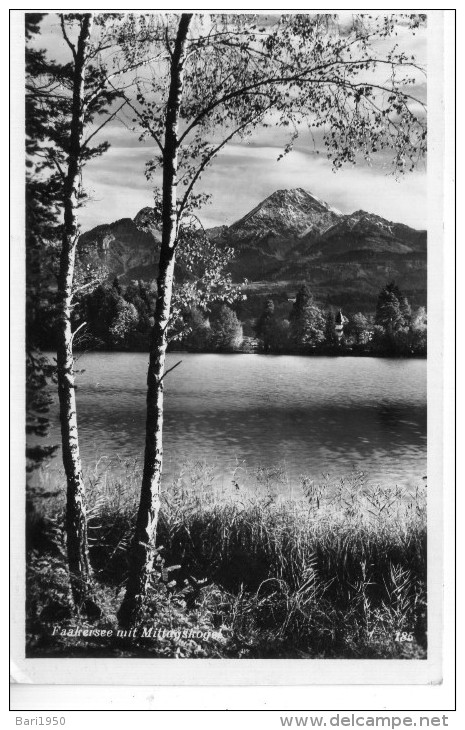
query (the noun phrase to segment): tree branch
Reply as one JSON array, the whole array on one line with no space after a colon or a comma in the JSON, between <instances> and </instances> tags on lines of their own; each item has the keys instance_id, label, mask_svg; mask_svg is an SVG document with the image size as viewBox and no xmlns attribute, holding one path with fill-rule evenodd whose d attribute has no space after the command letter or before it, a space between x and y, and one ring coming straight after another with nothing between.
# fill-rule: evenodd
<instances>
[{"instance_id":1,"label":"tree branch","mask_svg":"<svg viewBox=\"0 0 465 730\"><path fill-rule=\"evenodd\" d=\"M57 168L58 171L63 181L67 180L66 179L65 173L63 171L58 161L54 155L52 153L51 156L53 162Z\"/></svg>"},{"instance_id":2,"label":"tree branch","mask_svg":"<svg viewBox=\"0 0 465 730\"><path fill-rule=\"evenodd\" d=\"M94 285L99 284L101 280L99 279L95 279L86 284L78 287L73 290L72 297L74 298L76 294L77 294Z\"/></svg>"},{"instance_id":3,"label":"tree branch","mask_svg":"<svg viewBox=\"0 0 465 730\"><path fill-rule=\"evenodd\" d=\"M71 344L73 343L74 339L77 334L77 333L88 323L84 322L82 324L78 326L71 336Z\"/></svg>"},{"instance_id":4,"label":"tree branch","mask_svg":"<svg viewBox=\"0 0 465 730\"><path fill-rule=\"evenodd\" d=\"M202 109L191 123L185 130L177 143L180 145L191 131L212 111L220 105L237 97L265 86L269 86L283 84L288 84L294 82L302 82L310 84L336 84L341 85L346 82L341 78L329 78L321 77L317 78L305 77L309 73L313 74L335 66L362 65L368 61L363 61L346 62L337 60L311 68L307 67L299 73L288 76L284 75L272 76L244 86L239 89L229 92ZM393 87L372 84L367 81L356 84L351 84L353 88L365 86L370 86L388 92L397 93L401 93L407 98L416 102L421 103L417 98L400 91L396 91ZM368 60L372 63L386 63L392 66L392 62L370 59ZM403 66L409 64L397 64Z\"/></svg>"},{"instance_id":5,"label":"tree branch","mask_svg":"<svg viewBox=\"0 0 465 730\"><path fill-rule=\"evenodd\" d=\"M148 123L146 119L144 119L140 111L136 108L125 94L120 95L125 99L125 103L129 106L136 115L140 121L143 128L147 129L153 139L159 148L161 153L164 154L164 149L161 143L159 138L155 132L152 128Z\"/></svg>"},{"instance_id":6,"label":"tree branch","mask_svg":"<svg viewBox=\"0 0 465 730\"><path fill-rule=\"evenodd\" d=\"M74 59L76 59L76 48L71 42L68 36L65 25L64 15L60 13L60 21L62 32L63 37L65 41L71 50Z\"/></svg>"},{"instance_id":7,"label":"tree branch","mask_svg":"<svg viewBox=\"0 0 465 730\"><path fill-rule=\"evenodd\" d=\"M170 46L168 32L168 27L166 24L164 33L165 45L170 58L172 58L172 52Z\"/></svg>"},{"instance_id":8,"label":"tree branch","mask_svg":"<svg viewBox=\"0 0 465 730\"><path fill-rule=\"evenodd\" d=\"M118 76L125 73L129 73L136 70L157 60L159 60L161 53L156 56L154 56L124 68L117 70L105 77L92 94L86 101L88 107L98 96L104 89L108 83L117 93L120 90L112 84L111 80Z\"/></svg>"},{"instance_id":9,"label":"tree branch","mask_svg":"<svg viewBox=\"0 0 465 730\"><path fill-rule=\"evenodd\" d=\"M195 173L184 195L179 209L178 220L179 221L186 206L192 189L202 173L211 161L216 155L235 135L240 133L244 129L265 113L271 108L271 104L269 106L260 111L260 113L248 119L241 125L232 131L217 147L213 149L203 161Z\"/></svg>"},{"instance_id":10,"label":"tree branch","mask_svg":"<svg viewBox=\"0 0 465 730\"><path fill-rule=\"evenodd\" d=\"M81 152L87 147L92 138L94 138L98 133L100 131L117 115L126 104L126 101L124 101L119 108L108 117L104 121L84 142L81 148Z\"/></svg>"},{"instance_id":11,"label":"tree branch","mask_svg":"<svg viewBox=\"0 0 465 730\"><path fill-rule=\"evenodd\" d=\"M166 376L182 363L182 361L180 361L166 371L164 373L159 382L161 383Z\"/></svg>"}]
</instances>

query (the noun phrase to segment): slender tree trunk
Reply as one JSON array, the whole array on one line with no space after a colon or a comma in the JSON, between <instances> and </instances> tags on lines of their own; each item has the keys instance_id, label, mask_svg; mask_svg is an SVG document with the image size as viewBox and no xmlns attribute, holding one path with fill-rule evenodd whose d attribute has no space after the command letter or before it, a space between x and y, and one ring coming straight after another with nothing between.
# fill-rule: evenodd
<instances>
[{"instance_id":1,"label":"slender tree trunk","mask_svg":"<svg viewBox=\"0 0 465 730\"><path fill-rule=\"evenodd\" d=\"M140 501L134 537L130 550L129 577L125 596L118 615L121 626L126 627L136 625L141 619L153 569L156 535L160 502L163 447L163 380L171 304L178 222L177 207L178 126L183 87L187 35L192 14L183 14L180 20L174 48L171 58L171 80L166 112L163 163L163 225L160 255L157 297L154 326L152 330L147 385L147 409L144 466Z\"/></svg>"},{"instance_id":2,"label":"slender tree trunk","mask_svg":"<svg viewBox=\"0 0 465 730\"><path fill-rule=\"evenodd\" d=\"M74 602L79 608L90 593L92 574L89 559L87 532L85 486L83 480L79 448L76 406L73 349L73 338L71 326L71 307L76 247L79 234L77 214L81 146L83 131L86 54L90 39L92 16L87 13L83 18L74 58L73 92L67 173L64 188L64 221L58 285L60 301L59 336L57 351L57 368L63 463L67 480L67 498L66 521L67 547L71 586Z\"/></svg>"}]
</instances>

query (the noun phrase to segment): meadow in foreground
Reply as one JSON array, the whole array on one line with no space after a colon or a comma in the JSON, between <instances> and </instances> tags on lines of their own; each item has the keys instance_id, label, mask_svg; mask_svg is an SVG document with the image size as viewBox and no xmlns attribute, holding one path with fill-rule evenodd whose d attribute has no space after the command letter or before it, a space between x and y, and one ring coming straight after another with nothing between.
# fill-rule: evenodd
<instances>
[{"instance_id":1,"label":"meadow in foreground","mask_svg":"<svg viewBox=\"0 0 465 730\"><path fill-rule=\"evenodd\" d=\"M427 658L426 588L426 492L424 484L410 492L399 487L368 486L363 474L352 474L345 480L315 482L304 476L291 491L282 468L260 468L253 473L236 471L230 487L218 490L207 464L186 464L165 491L158 532L156 566L145 623L135 636L118 635L116 613L122 598L127 572L127 547L133 531L140 474L128 463L125 471L98 466L88 478L90 551L95 578L95 596L99 609L89 616L76 615L70 600L63 531L64 481L45 472L28 494L27 569L27 657L62 656L109 656L279 658ZM112 631L111 637L82 634Z\"/></svg>"}]
</instances>

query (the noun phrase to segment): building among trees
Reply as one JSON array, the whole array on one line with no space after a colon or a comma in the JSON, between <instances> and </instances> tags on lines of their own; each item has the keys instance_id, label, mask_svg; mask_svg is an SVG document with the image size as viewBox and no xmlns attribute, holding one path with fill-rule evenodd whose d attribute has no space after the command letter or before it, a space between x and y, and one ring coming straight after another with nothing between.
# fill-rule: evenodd
<instances>
[{"instance_id":1,"label":"building among trees","mask_svg":"<svg viewBox=\"0 0 465 730\"><path fill-rule=\"evenodd\" d=\"M343 334L344 324L350 321L343 315L341 310L338 311L335 317L335 327L334 327L337 340L340 342L342 338Z\"/></svg>"}]
</instances>

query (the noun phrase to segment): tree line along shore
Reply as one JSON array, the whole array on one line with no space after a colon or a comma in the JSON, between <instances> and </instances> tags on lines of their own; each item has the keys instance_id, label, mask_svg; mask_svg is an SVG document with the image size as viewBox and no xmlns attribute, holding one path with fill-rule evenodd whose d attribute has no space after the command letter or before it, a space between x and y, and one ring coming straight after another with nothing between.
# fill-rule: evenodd
<instances>
[{"instance_id":1,"label":"tree line along shore","mask_svg":"<svg viewBox=\"0 0 465 730\"><path fill-rule=\"evenodd\" d=\"M413 310L407 298L394 282L389 282L379 294L375 313L345 312L319 305L307 284L301 284L294 299L283 302L264 297L259 316L241 321L241 306L218 302L206 309L190 306L179 314L168 345L168 350L185 350L193 352L255 352L279 354L371 355L376 356L427 356L427 316L424 306ZM99 284L93 291L77 296L72 319L87 324L75 339L75 349L92 350L147 351L156 298L156 287L142 281L134 281L124 286L116 277L112 282ZM35 339L43 350L52 349L56 346L56 308L51 294L47 301L36 312L30 326L34 328Z\"/></svg>"}]
</instances>

